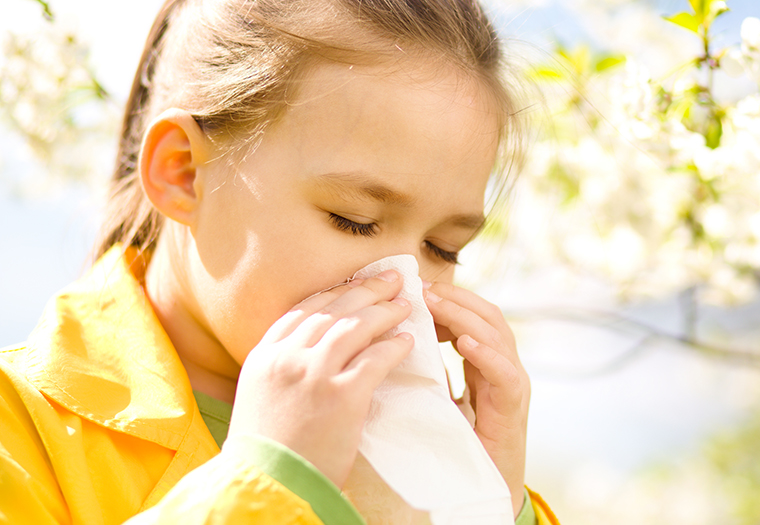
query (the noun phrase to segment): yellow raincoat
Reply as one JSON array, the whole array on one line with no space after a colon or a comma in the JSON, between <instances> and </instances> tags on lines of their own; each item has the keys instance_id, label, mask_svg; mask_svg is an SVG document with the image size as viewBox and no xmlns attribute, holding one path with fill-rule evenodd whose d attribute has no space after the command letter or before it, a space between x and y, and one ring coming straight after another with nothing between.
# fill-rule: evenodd
<instances>
[{"instance_id":1,"label":"yellow raincoat","mask_svg":"<svg viewBox=\"0 0 760 525\"><path fill-rule=\"evenodd\" d=\"M0 524L84 524L179 524L183 525L232 523L281 524L362 524L354 508L330 482L309 463L275 442L249 437L227 439L221 453L201 417L185 371L169 339L157 319L140 284L145 268L133 250L112 249L85 276L52 299L27 344L0 350ZM558 523L539 496L530 494L540 525Z\"/></svg>"}]
</instances>

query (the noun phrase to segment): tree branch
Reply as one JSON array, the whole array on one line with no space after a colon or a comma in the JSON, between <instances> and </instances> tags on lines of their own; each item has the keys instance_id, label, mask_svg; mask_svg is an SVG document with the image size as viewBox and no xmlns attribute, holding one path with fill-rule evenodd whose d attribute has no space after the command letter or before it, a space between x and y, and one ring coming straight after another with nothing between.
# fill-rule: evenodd
<instances>
[{"instance_id":1,"label":"tree branch","mask_svg":"<svg viewBox=\"0 0 760 525\"><path fill-rule=\"evenodd\" d=\"M47 20L51 22L54 20L54 16L52 12L48 3L44 0L33 0L36 1L42 7L43 11L43 17Z\"/></svg>"},{"instance_id":2,"label":"tree branch","mask_svg":"<svg viewBox=\"0 0 760 525\"><path fill-rule=\"evenodd\" d=\"M742 366L750 366L760 368L760 351L756 350L728 348L701 341L694 335L677 335L669 333L623 315L606 311L550 309L540 309L527 312L509 311L504 312L506 318L517 321L534 322L545 320L569 321L579 324L598 327L621 333L641 333L641 340L624 354L613 362L585 376L603 374L618 368L633 357L639 354L655 341L663 341L675 343L694 350L708 357L719 358L732 364Z\"/></svg>"}]
</instances>

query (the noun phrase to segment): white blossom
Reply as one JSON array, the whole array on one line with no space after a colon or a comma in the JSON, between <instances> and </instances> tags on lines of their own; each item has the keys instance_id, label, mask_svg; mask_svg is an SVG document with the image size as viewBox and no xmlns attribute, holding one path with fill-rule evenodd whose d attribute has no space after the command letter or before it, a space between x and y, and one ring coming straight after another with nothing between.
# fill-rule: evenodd
<instances>
[{"instance_id":1,"label":"white blossom","mask_svg":"<svg viewBox=\"0 0 760 525\"><path fill-rule=\"evenodd\" d=\"M616 283L620 293L628 297L672 294L692 286L699 287L701 300L724 304L748 301L758 292L758 282L749 268L760 270L760 92L720 107L721 134L719 144L708 144L704 130L716 120L715 108L694 97L700 89L696 75L680 74L670 82L654 81L646 66L629 56L626 64L610 74L591 79L585 89L591 107L603 116L596 127L589 126L589 111L557 111L551 124L552 135L536 144L522 179L530 186L532 222L543 213L554 218L549 228L534 231L518 249L522 255L544 264L551 258ZM760 65L754 56L754 29L760 22L749 19L743 23L743 44L724 54L720 66L741 71L752 74L751 64ZM561 110L561 100L551 99Z\"/></svg>"},{"instance_id":2,"label":"white blossom","mask_svg":"<svg viewBox=\"0 0 760 525\"><path fill-rule=\"evenodd\" d=\"M743 45L751 49L760 49L760 19L753 17L747 17L743 22L741 26L741 36Z\"/></svg>"}]
</instances>

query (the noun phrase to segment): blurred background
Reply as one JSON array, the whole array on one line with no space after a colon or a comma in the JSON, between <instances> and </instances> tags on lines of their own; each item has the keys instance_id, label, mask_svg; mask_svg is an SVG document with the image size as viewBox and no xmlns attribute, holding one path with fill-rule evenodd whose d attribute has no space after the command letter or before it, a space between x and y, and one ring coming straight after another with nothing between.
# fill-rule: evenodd
<instances>
[{"instance_id":1,"label":"blurred background","mask_svg":"<svg viewBox=\"0 0 760 525\"><path fill-rule=\"evenodd\" d=\"M527 484L545 496L564 524L760 524L760 124L760 2L756 0L489 0L487 4L507 45L509 61L519 73L525 96L529 152L505 213L494 214L482 238L465 251L458 279L503 308L517 335L520 354L532 378L533 394L529 432ZM161 2L154 0L109 3L92 0L8 0L0 12L0 347L26 339L50 296L86 270L114 154L121 113L148 29Z\"/></svg>"}]
</instances>

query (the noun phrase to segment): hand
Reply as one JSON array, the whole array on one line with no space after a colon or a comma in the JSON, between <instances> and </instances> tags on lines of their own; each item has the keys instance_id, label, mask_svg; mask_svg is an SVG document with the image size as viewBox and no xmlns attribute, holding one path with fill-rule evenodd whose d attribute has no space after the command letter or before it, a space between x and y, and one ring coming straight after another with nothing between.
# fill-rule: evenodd
<instances>
[{"instance_id":1,"label":"hand","mask_svg":"<svg viewBox=\"0 0 760 525\"><path fill-rule=\"evenodd\" d=\"M311 297L297 305L271 326L261 341L249 354L241 370L230 426L230 437L236 434L261 435L283 444L309 461L339 487L345 482L354 462L363 426L374 390L407 355L413 346L412 336L406 332L381 342L375 340L408 317L412 309L405 300L396 297L402 287L402 279L396 271L390 271L364 281L358 280Z\"/></svg>"},{"instance_id":2,"label":"hand","mask_svg":"<svg viewBox=\"0 0 760 525\"><path fill-rule=\"evenodd\" d=\"M475 431L490 456L506 481L511 492L514 515L520 513L524 498L524 481L527 420L530 395L530 381L517 355L514 337L499 308L471 292L449 284L434 283L426 291L426 303L434 318L439 341L450 341L464 358L465 380L470 391L471 403L476 416Z\"/></svg>"}]
</instances>

